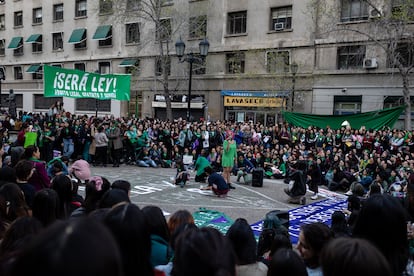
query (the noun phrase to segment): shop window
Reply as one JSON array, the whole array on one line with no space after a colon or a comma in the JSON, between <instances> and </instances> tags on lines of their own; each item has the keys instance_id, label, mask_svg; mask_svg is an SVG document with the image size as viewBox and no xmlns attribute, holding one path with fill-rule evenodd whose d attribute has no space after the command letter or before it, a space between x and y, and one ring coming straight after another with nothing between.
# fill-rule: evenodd
<instances>
[{"instance_id":1,"label":"shop window","mask_svg":"<svg viewBox=\"0 0 414 276\"><path fill-rule=\"evenodd\" d=\"M34 109L48 109L54 104L58 101L61 102L63 102L63 98L61 97L45 97L41 94L34 94Z\"/></svg>"},{"instance_id":2,"label":"shop window","mask_svg":"<svg viewBox=\"0 0 414 276\"><path fill-rule=\"evenodd\" d=\"M96 102L96 99L88 98L85 98L81 99L76 99L75 103L76 109L76 111L87 111L91 112L96 110L96 103L98 104L98 112L111 112L111 100L98 100L98 102Z\"/></svg>"},{"instance_id":3,"label":"shop window","mask_svg":"<svg viewBox=\"0 0 414 276\"><path fill-rule=\"evenodd\" d=\"M362 96L334 96L334 115L344 115L361 113L361 110Z\"/></svg>"}]
</instances>

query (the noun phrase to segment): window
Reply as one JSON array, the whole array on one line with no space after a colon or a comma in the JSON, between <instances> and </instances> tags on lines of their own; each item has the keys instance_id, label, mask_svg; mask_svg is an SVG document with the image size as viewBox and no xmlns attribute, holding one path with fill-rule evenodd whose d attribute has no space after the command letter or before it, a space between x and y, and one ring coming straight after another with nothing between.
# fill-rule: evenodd
<instances>
[{"instance_id":1,"label":"window","mask_svg":"<svg viewBox=\"0 0 414 276\"><path fill-rule=\"evenodd\" d=\"M365 0L342 0L341 5L341 22L357 21L362 20L366 20L369 18L368 11L368 5Z\"/></svg>"},{"instance_id":2,"label":"window","mask_svg":"<svg viewBox=\"0 0 414 276\"><path fill-rule=\"evenodd\" d=\"M23 12L21 11L16 11L18 12L14 12L14 26L17 27L22 27L23 25Z\"/></svg>"},{"instance_id":3,"label":"window","mask_svg":"<svg viewBox=\"0 0 414 276\"><path fill-rule=\"evenodd\" d=\"M139 23L128 23L130 24L126 24L126 42L127 44L138 43L140 42L140 36Z\"/></svg>"},{"instance_id":4,"label":"window","mask_svg":"<svg viewBox=\"0 0 414 276\"><path fill-rule=\"evenodd\" d=\"M5 54L5 47L6 49L5 43L5 39L0 39L0 56L4 56Z\"/></svg>"},{"instance_id":5,"label":"window","mask_svg":"<svg viewBox=\"0 0 414 276\"><path fill-rule=\"evenodd\" d=\"M58 101L61 102L63 102L63 97L45 97L41 94L34 94L34 108L37 109L43 109L47 110L48 109L54 104Z\"/></svg>"},{"instance_id":6,"label":"window","mask_svg":"<svg viewBox=\"0 0 414 276\"><path fill-rule=\"evenodd\" d=\"M110 74L111 72L111 66L110 62L105 61L103 62L99 62L98 65L98 69L100 74Z\"/></svg>"},{"instance_id":7,"label":"window","mask_svg":"<svg viewBox=\"0 0 414 276\"><path fill-rule=\"evenodd\" d=\"M227 31L228 34L241 34L246 33L247 17L247 11L244 11L240 12L236 12L230 13L228 14Z\"/></svg>"},{"instance_id":8,"label":"window","mask_svg":"<svg viewBox=\"0 0 414 276\"><path fill-rule=\"evenodd\" d=\"M75 7L75 17L86 17L87 15L87 0L76 0Z\"/></svg>"},{"instance_id":9,"label":"window","mask_svg":"<svg viewBox=\"0 0 414 276\"><path fill-rule=\"evenodd\" d=\"M334 115L344 115L361 113L361 108L362 96L334 96L334 112L333 110Z\"/></svg>"},{"instance_id":10,"label":"window","mask_svg":"<svg viewBox=\"0 0 414 276\"><path fill-rule=\"evenodd\" d=\"M137 59L133 65L129 66L125 66L125 74L138 75L140 71L139 65L140 67L140 61Z\"/></svg>"},{"instance_id":11,"label":"window","mask_svg":"<svg viewBox=\"0 0 414 276\"><path fill-rule=\"evenodd\" d=\"M101 112L111 112L111 100L99 100L96 102L96 99L89 98L86 98L82 99L76 99L75 102L76 111L95 111L96 103L99 105L98 106L98 111Z\"/></svg>"},{"instance_id":12,"label":"window","mask_svg":"<svg viewBox=\"0 0 414 276\"><path fill-rule=\"evenodd\" d=\"M400 62L404 67L408 67L414 65L414 48L412 44L410 43L398 43L393 53L392 52L390 56L388 56L388 67L392 68L397 66Z\"/></svg>"},{"instance_id":13,"label":"window","mask_svg":"<svg viewBox=\"0 0 414 276\"><path fill-rule=\"evenodd\" d=\"M202 38L206 37L207 31L207 16L203 15L204 16L192 17L190 18L189 25L189 37L192 38Z\"/></svg>"},{"instance_id":14,"label":"window","mask_svg":"<svg viewBox=\"0 0 414 276\"><path fill-rule=\"evenodd\" d=\"M339 47L338 50L338 69L347 69L362 68L363 64L363 61L365 57L365 46L359 45L355 46L349 46Z\"/></svg>"},{"instance_id":15,"label":"window","mask_svg":"<svg viewBox=\"0 0 414 276\"><path fill-rule=\"evenodd\" d=\"M75 49L86 49L87 47L87 29L85 29L82 36L80 41L79 43L75 43L74 46Z\"/></svg>"},{"instance_id":16,"label":"window","mask_svg":"<svg viewBox=\"0 0 414 276\"><path fill-rule=\"evenodd\" d=\"M86 71L86 67L85 63L75 63L74 65L74 69L77 70L82 71Z\"/></svg>"},{"instance_id":17,"label":"window","mask_svg":"<svg viewBox=\"0 0 414 276\"><path fill-rule=\"evenodd\" d=\"M53 42L52 49L55 51L59 51L63 50L63 33L61 32L57 32L59 33L54 33L52 34Z\"/></svg>"},{"instance_id":18,"label":"window","mask_svg":"<svg viewBox=\"0 0 414 276\"><path fill-rule=\"evenodd\" d=\"M13 53L14 56L20 56L24 54L23 39L20 39L20 40L17 45L18 46L14 48Z\"/></svg>"},{"instance_id":19,"label":"window","mask_svg":"<svg viewBox=\"0 0 414 276\"><path fill-rule=\"evenodd\" d=\"M36 41L30 44L32 44L32 53L38 53L42 52L43 48L42 50L43 40L42 35L40 35Z\"/></svg>"},{"instance_id":20,"label":"window","mask_svg":"<svg viewBox=\"0 0 414 276\"><path fill-rule=\"evenodd\" d=\"M155 59L156 65L156 73L155 71L156 76L162 76L163 72L163 68L165 65L165 69L168 75L172 74L171 73L171 62L170 57L166 56L162 57L158 57Z\"/></svg>"},{"instance_id":21,"label":"window","mask_svg":"<svg viewBox=\"0 0 414 276\"><path fill-rule=\"evenodd\" d=\"M40 68L35 71L31 72L26 71L27 73L31 73L32 75L32 79L35 80L39 80L43 79L43 73L41 69L43 67L38 67ZM30 70L30 69L31 68L27 69Z\"/></svg>"},{"instance_id":22,"label":"window","mask_svg":"<svg viewBox=\"0 0 414 276\"><path fill-rule=\"evenodd\" d=\"M266 54L266 62L267 72L270 73L276 73L289 72L290 68L290 63L289 52L287 51L268 51Z\"/></svg>"},{"instance_id":23,"label":"window","mask_svg":"<svg viewBox=\"0 0 414 276\"><path fill-rule=\"evenodd\" d=\"M0 16L0 30L5 30L5 16L6 15L2 14Z\"/></svg>"},{"instance_id":24,"label":"window","mask_svg":"<svg viewBox=\"0 0 414 276\"><path fill-rule=\"evenodd\" d=\"M159 29L156 30L156 35L158 39L156 40L160 41L163 41L170 40L171 32L172 32L171 27L171 19L167 18L168 19L160 19Z\"/></svg>"},{"instance_id":25,"label":"window","mask_svg":"<svg viewBox=\"0 0 414 276\"><path fill-rule=\"evenodd\" d=\"M17 80L23 79L22 69L21 66L15 66L14 68L13 66L14 74L14 79Z\"/></svg>"},{"instance_id":26,"label":"window","mask_svg":"<svg viewBox=\"0 0 414 276\"><path fill-rule=\"evenodd\" d=\"M127 4L126 9L128 11L135 11L140 9L141 4L141 0L127 0Z\"/></svg>"},{"instance_id":27,"label":"window","mask_svg":"<svg viewBox=\"0 0 414 276\"><path fill-rule=\"evenodd\" d=\"M38 24L42 23L42 8L34 8L33 11L33 24Z\"/></svg>"},{"instance_id":28,"label":"window","mask_svg":"<svg viewBox=\"0 0 414 276\"><path fill-rule=\"evenodd\" d=\"M292 27L292 6L287 6L289 7L284 7L272 8L271 11L271 25L270 29L276 31L280 31L286 29L291 29Z\"/></svg>"},{"instance_id":29,"label":"window","mask_svg":"<svg viewBox=\"0 0 414 276\"><path fill-rule=\"evenodd\" d=\"M193 65L193 70L194 74L199 75L207 74L206 73L206 61L207 60L203 59L199 62L194 62Z\"/></svg>"},{"instance_id":30,"label":"window","mask_svg":"<svg viewBox=\"0 0 414 276\"><path fill-rule=\"evenodd\" d=\"M93 37L92 38L93 40L97 40L99 41L98 44L100 47L107 46L112 46L112 26L110 25L101 25L103 26L98 26Z\"/></svg>"},{"instance_id":31,"label":"window","mask_svg":"<svg viewBox=\"0 0 414 276\"><path fill-rule=\"evenodd\" d=\"M226 70L227 74L235 74L244 73L245 69L245 55L244 51L239 53L232 53L226 54Z\"/></svg>"},{"instance_id":32,"label":"window","mask_svg":"<svg viewBox=\"0 0 414 276\"><path fill-rule=\"evenodd\" d=\"M63 12L64 12L63 8L63 4L55 4L53 7L53 20L56 21L63 21L64 17Z\"/></svg>"},{"instance_id":33,"label":"window","mask_svg":"<svg viewBox=\"0 0 414 276\"><path fill-rule=\"evenodd\" d=\"M113 12L113 4L112 0L100 0L99 3L99 12L100 14L111 13Z\"/></svg>"}]
</instances>

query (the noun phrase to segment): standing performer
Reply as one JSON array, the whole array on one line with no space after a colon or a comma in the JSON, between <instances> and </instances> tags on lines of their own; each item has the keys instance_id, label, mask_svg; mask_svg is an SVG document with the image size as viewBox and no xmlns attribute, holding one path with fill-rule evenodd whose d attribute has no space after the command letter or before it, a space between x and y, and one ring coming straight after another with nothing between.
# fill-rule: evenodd
<instances>
[{"instance_id":1,"label":"standing performer","mask_svg":"<svg viewBox=\"0 0 414 276\"><path fill-rule=\"evenodd\" d=\"M227 131L226 134L226 139L223 144L223 148L222 161L221 161L223 169L223 176L226 181L231 189L235 189L235 187L231 185L230 178L231 172L234 166L237 161L237 147L236 142L234 139L234 133L231 131Z\"/></svg>"}]
</instances>

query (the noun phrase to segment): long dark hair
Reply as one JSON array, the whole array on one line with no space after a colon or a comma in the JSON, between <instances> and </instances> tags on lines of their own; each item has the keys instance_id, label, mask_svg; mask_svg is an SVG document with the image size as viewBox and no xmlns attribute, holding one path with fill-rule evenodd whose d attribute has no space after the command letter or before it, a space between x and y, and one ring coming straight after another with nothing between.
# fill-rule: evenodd
<instances>
[{"instance_id":1,"label":"long dark hair","mask_svg":"<svg viewBox=\"0 0 414 276\"><path fill-rule=\"evenodd\" d=\"M143 212L135 204L124 204L114 208L109 212L104 220L105 225L109 228L116 240L120 249L121 253L125 276L134 276L139 275L146 276L153 275L153 269L150 261L151 247L150 232Z\"/></svg>"},{"instance_id":2,"label":"long dark hair","mask_svg":"<svg viewBox=\"0 0 414 276\"><path fill-rule=\"evenodd\" d=\"M370 197L366 200L359 214L353 232L353 236L366 239L374 244L382 253L391 265L393 275L401 275L405 269L407 264L409 255L407 239L407 228L406 223L408 215L400 202L395 198L389 195L384 195L378 194Z\"/></svg>"}]
</instances>

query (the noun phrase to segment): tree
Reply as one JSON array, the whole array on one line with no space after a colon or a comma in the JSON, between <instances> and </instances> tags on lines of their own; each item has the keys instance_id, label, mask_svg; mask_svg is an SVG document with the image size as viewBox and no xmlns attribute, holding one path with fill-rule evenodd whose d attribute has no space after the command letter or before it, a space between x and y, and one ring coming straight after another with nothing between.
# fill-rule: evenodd
<instances>
[{"instance_id":1,"label":"tree","mask_svg":"<svg viewBox=\"0 0 414 276\"><path fill-rule=\"evenodd\" d=\"M414 25L412 24L414 19L414 0L394 0L390 1L378 0L361 0L357 1L353 0L332 1L324 0L312 0L310 6L315 24L315 39L329 38L332 34L355 41L361 41L368 45L375 45L378 56L386 56L386 71L390 74L399 74L402 83L403 101L406 106L405 111L405 129L411 129L410 75L413 71L414 65ZM340 14L340 21L338 25L338 14ZM352 24L355 20L359 24Z\"/></svg>"},{"instance_id":2,"label":"tree","mask_svg":"<svg viewBox=\"0 0 414 276\"><path fill-rule=\"evenodd\" d=\"M200 29L206 31L206 17L202 20L189 18L188 2L182 1L174 2L171 0L100 0L100 7L110 6L107 2L111 2L111 10L113 14L104 20L110 21L112 20L123 24L126 22L139 21L140 37L140 42L137 48L137 57L143 57L141 56L155 58L156 69L154 73L154 77L155 83L161 85L166 105L166 113L167 119L171 121L173 118L171 104L171 99L174 91L178 90L180 83L177 78L170 77L172 60L175 55L175 40L183 33L182 30L188 30L189 37L198 35ZM197 66L194 70L201 70ZM153 88L156 89L157 85Z\"/></svg>"}]
</instances>

